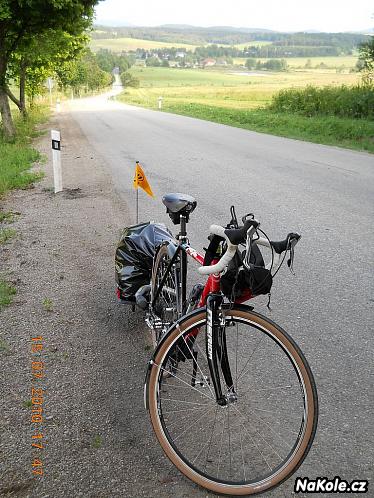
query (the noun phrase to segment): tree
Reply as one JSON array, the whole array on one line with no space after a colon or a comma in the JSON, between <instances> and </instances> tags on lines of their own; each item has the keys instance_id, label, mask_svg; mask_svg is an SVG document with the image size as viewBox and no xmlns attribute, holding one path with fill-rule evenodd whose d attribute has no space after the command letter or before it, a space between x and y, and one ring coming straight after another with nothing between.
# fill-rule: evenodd
<instances>
[{"instance_id":1,"label":"tree","mask_svg":"<svg viewBox=\"0 0 374 498\"><path fill-rule=\"evenodd\" d=\"M112 72L114 68L118 67L120 73L126 71L133 65L134 61L132 58L123 53L121 54L117 54L107 49L100 49L96 54L96 58L97 62L101 69L107 72Z\"/></svg>"},{"instance_id":2,"label":"tree","mask_svg":"<svg viewBox=\"0 0 374 498\"><path fill-rule=\"evenodd\" d=\"M122 72L120 76L122 84L125 88L128 87L138 88L140 86L140 82L138 78L136 78L129 72Z\"/></svg>"},{"instance_id":3,"label":"tree","mask_svg":"<svg viewBox=\"0 0 374 498\"><path fill-rule=\"evenodd\" d=\"M364 81L370 84L374 82L374 36L371 36L367 42L361 44L358 49L359 51L359 62L358 69L363 73L363 77Z\"/></svg>"},{"instance_id":4,"label":"tree","mask_svg":"<svg viewBox=\"0 0 374 498\"><path fill-rule=\"evenodd\" d=\"M146 65L152 67L156 67L161 66L161 62L158 57L152 56L153 57L148 57L146 60Z\"/></svg>"},{"instance_id":5,"label":"tree","mask_svg":"<svg viewBox=\"0 0 374 498\"><path fill-rule=\"evenodd\" d=\"M92 91L107 87L112 83L113 77L111 73L104 71L99 67L95 54L92 53L87 47L77 59L67 61L56 68L55 72L58 78L60 85L64 88L70 87L73 90L74 94L80 94L82 88Z\"/></svg>"},{"instance_id":6,"label":"tree","mask_svg":"<svg viewBox=\"0 0 374 498\"><path fill-rule=\"evenodd\" d=\"M15 130L11 115L8 97L12 98L8 83L8 70L10 62L19 48L23 49L31 41L32 37L41 35L49 30L59 29L71 35L79 35L91 25L95 7L99 0L30 0L26 2L22 0L1 0L0 7L0 109L4 133L7 138L12 138L15 134Z\"/></svg>"},{"instance_id":7,"label":"tree","mask_svg":"<svg viewBox=\"0 0 374 498\"><path fill-rule=\"evenodd\" d=\"M10 58L8 66L8 77L18 82L20 92L18 101L10 92L8 95L18 107L22 114L26 115L25 93L32 99L39 93L44 90L44 84L47 77L52 76L56 67L60 67L64 62L74 59L82 50L88 39L87 35L73 36L61 30L47 30L47 31L24 42Z\"/></svg>"},{"instance_id":8,"label":"tree","mask_svg":"<svg viewBox=\"0 0 374 498\"><path fill-rule=\"evenodd\" d=\"M256 60L253 58L248 58L246 61L245 65L247 69L251 70L255 68L256 66Z\"/></svg>"}]
</instances>

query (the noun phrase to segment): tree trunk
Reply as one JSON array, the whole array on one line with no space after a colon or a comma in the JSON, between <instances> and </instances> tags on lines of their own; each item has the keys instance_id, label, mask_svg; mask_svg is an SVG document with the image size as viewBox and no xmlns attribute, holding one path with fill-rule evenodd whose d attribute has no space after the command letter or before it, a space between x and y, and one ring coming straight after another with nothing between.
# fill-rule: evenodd
<instances>
[{"instance_id":1,"label":"tree trunk","mask_svg":"<svg viewBox=\"0 0 374 498\"><path fill-rule=\"evenodd\" d=\"M25 93L26 71L26 64L24 60L21 60L20 65L20 90L19 88L20 94L19 100L20 104L20 111L24 118L27 117L26 106Z\"/></svg>"},{"instance_id":2,"label":"tree trunk","mask_svg":"<svg viewBox=\"0 0 374 498\"><path fill-rule=\"evenodd\" d=\"M0 53L0 110L2 121L2 126L6 139L13 139L16 133L12 117L10 110L9 100L7 94L7 88L5 78L7 67L7 62L6 58L4 54Z\"/></svg>"},{"instance_id":3,"label":"tree trunk","mask_svg":"<svg viewBox=\"0 0 374 498\"><path fill-rule=\"evenodd\" d=\"M10 140L15 137L16 132L12 117L8 97L5 88L0 87L0 111L2 119L2 127L4 132L5 138Z\"/></svg>"}]
</instances>

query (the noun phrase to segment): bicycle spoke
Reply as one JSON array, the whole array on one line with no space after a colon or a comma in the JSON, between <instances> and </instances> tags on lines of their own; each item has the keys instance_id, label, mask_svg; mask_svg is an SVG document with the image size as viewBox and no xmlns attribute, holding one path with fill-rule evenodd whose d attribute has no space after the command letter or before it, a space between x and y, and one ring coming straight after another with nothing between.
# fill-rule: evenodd
<instances>
[{"instance_id":1,"label":"bicycle spoke","mask_svg":"<svg viewBox=\"0 0 374 498\"><path fill-rule=\"evenodd\" d=\"M260 338L252 352L251 356L248 359L245 365L239 374L238 378L237 376L237 381L238 381L242 374L244 369L245 369L249 362L253 356L258 347L263 340L263 337L260 337Z\"/></svg>"},{"instance_id":2,"label":"bicycle spoke","mask_svg":"<svg viewBox=\"0 0 374 498\"><path fill-rule=\"evenodd\" d=\"M216 407L211 407L208 409L201 415L196 419L193 422L194 425L206 415L214 409ZM191 428L192 424L192 422L184 431L175 438L174 437L174 442L175 442L182 436Z\"/></svg>"},{"instance_id":3,"label":"bicycle spoke","mask_svg":"<svg viewBox=\"0 0 374 498\"><path fill-rule=\"evenodd\" d=\"M205 471L208 462L208 458L210 451L211 447L211 443L213 439L214 432L216 423L218 410L218 405L216 408L214 421L213 428L211 432L211 435L208 448L207 454L205 460L205 464L204 469Z\"/></svg>"},{"instance_id":4,"label":"bicycle spoke","mask_svg":"<svg viewBox=\"0 0 374 498\"><path fill-rule=\"evenodd\" d=\"M193 354L184 336L183 337L184 343L185 343L191 355L192 358L193 356ZM203 379L204 377L204 375L202 371L198 362L196 360L196 364L202 376ZM215 395L213 391L209 385L208 383L208 385L209 389L214 399L215 399Z\"/></svg>"},{"instance_id":5,"label":"bicycle spoke","mask_svg":"<svg viewBox=\"0 0 374 498\"><path fill-rule=\"evenodd\" d=\"M230 404L228 404L227 406L227 410L228 428L228 432L229 430L228 437L229 448L230 464L230 471L229 476L233 475L232 474L232 463L231 444L231 437L230 418Z\"/></svg>"},{"instance_id":6,"label":"bicycle spoke","mask_svg":"<svg viewBox=\"0 0 374 498\"><path fill-rule=\"evenodd\" d=\"M169 375L176 379L185 384L193 390L197 392L201 395L204 396L209 399L215 401L215 399L200 391L194 387L190 385L182 379L178 377L172 373L166 370L162 367L160 367L160 369L168 373L168 375ZM156 363L154 364L157 366L158 366Z\"/></svg>"},{"instance_id":7,"label":"bicycle spoke","mask_svg":"<svg viewBox=\"0 0 374 498\"><path fill-rule=\"evenodd\" d=\"M192 461L193 465L194 464L198 457L199 457L206 447L211 441L213 436L216 419L218 408L218 404L216 407L215 413L215 417L213 422L213 426L211 430L210 439L208 434L208 440L203 447Z\"/></svg>"},{"instance_id":8,"label":"bicycle spoke","mask_svg":"<svg viewBox=\"0 0 374 498\"><path fill-rule=\"evenodd\" d=\"M243 474L243 479L246 480L245 463L245 461L243 449L242 437L242 433L241 432L239 433L240 437L240 443L242 456Z\"/></svg>"},{"instance_id":9,"label":"bicycle spoke","mask_svg":"<svg viewBox=\"0 0 374 498\"><path fill-rule=\"evenodd\" d=\"M247 430L246 426L242 423L241 424L245 431L253 442L260 455L261 455L263 459L267 465L270 471L272 470L271 467L263 453L261 451L257 444L254 440L252 436Z\"/></svg>"},{"instance_id":10,"label":"bicycle spoke","mask_svg":"<svg viewBox=\"0 0 374 498\"><path fill-rule=\"evenodd\" d=\"M264 437L257 429L254 429L260 437L272 450L281 460L282 458L280 454L279 456L279 454L273 447ZM250 421L236 408L238 407L234 407L235 410L244 418L245 418L248 423L250 423ZM280 439L284 442L284 441L280 436L276 434ZM286 445L288 446L287 442ZM253 428L253 425L252 426Z\"/></svg>"}]
</instances>

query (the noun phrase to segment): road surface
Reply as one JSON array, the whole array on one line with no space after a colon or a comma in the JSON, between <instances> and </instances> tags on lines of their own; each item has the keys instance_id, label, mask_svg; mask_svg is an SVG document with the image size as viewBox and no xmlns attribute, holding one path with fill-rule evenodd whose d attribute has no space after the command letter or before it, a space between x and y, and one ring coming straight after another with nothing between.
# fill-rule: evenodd
<instances>
[{"instance_id":1,"label":"road surface","mask_svg":"<svg viewBox=\"0 0 374 498\"><path fill-rule=\"evenodd\" d=\"M166 192L184 192L194 196L198 203L188 226L191 243L198 250L205 244L209 225L213 223L224 224L229 220L229 207L234 204L239 215L252 211L261 222L263 228L274 240L282 238L291 230L302 234L301 243L296 247L295 278L286 267L276 276L272 294L272 313L266 309L267 298L258 298L256 308L280 323L296 339L309 361L316 378L320 402L320 420L315 445L297 475L310 477L338 475L347 480L366 478L373 475L373 340L372 336L373 306L372 266L373 262L373 203L374 155L276 137L185 117L129 106L98 97L72 102L70 107L72 114L94 149L104 157L108 176L114 180L117 191L125 205L123 226L135 222L135 193L132 187L135 161L140 161L156 196L153 200L140 190L140 220L158 220L170 224L160 197ZM269 496L290 496L293 485L293 478ZM135 392L134 397L141 397L142 392Z\"/></svg>"}]
</instances>

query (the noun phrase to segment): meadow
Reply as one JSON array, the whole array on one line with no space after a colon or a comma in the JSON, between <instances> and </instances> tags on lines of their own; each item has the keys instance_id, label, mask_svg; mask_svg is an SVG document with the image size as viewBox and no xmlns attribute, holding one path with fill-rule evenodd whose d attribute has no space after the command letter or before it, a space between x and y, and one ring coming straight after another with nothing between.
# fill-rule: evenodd
<instances>
[{"instance_id":1,"label":"meadow","mask_svg":"<svg viewBox=\"0 0 374 498\"><path fill-rule=\"evenodd\" d=\"M140 39L132 38L114 38L112 39L91 39L90 44L90 48L95 52L101 49L107 49L116 52L129 51L139 49L151 50L152 49L169 48L176 47L194 51L197 46L184 43L174 43Z\"/></svg>"},{"instance_id":2,"label":"meadow","mask_svg":"<svg viewBox=\"0 0 374 498\"><path fill-rule=\"evenodd\" d=\"M204 69L191 69L152 67L146 68L134 67L131 71L134 76L140 80L140 88L136 89L128 88L122 98L127 102L153 108L157 107L158 97L162 96L165 104L189 104L194 103L234 109L251 109L262 106L271 101L272 96L282 89L291 87L301 88L311 84L318 86L332 85L337 86L344 84L350 85L358 82L359 76L355 73L303 72L288 72L272 73L264 71L250 72L244 71Z\"/></svg>"},{"instance_id":3,"label":"meadow","mask_svg":"<svg viewBox=\"0 0 374 498\"><path fill-rule=\"evenodd\" d=\"M311 66L310 71L318 70L322 69L324 72L327 68L334 72L341 69L348 70L355 68L358 58L357 56L352 55L350 56L337 56L311 57L313 58L305 57L290 57L285 59L288 65L291 69L299 69L306 70L305 66L310 60ZM246 59L241 57L232 59L235 65L245 65ZM263 58L255 58L261 62L265 62L269 59ZM323 68L319 67L322 63L325 67Z\"/></svg>"}]
</instances>

